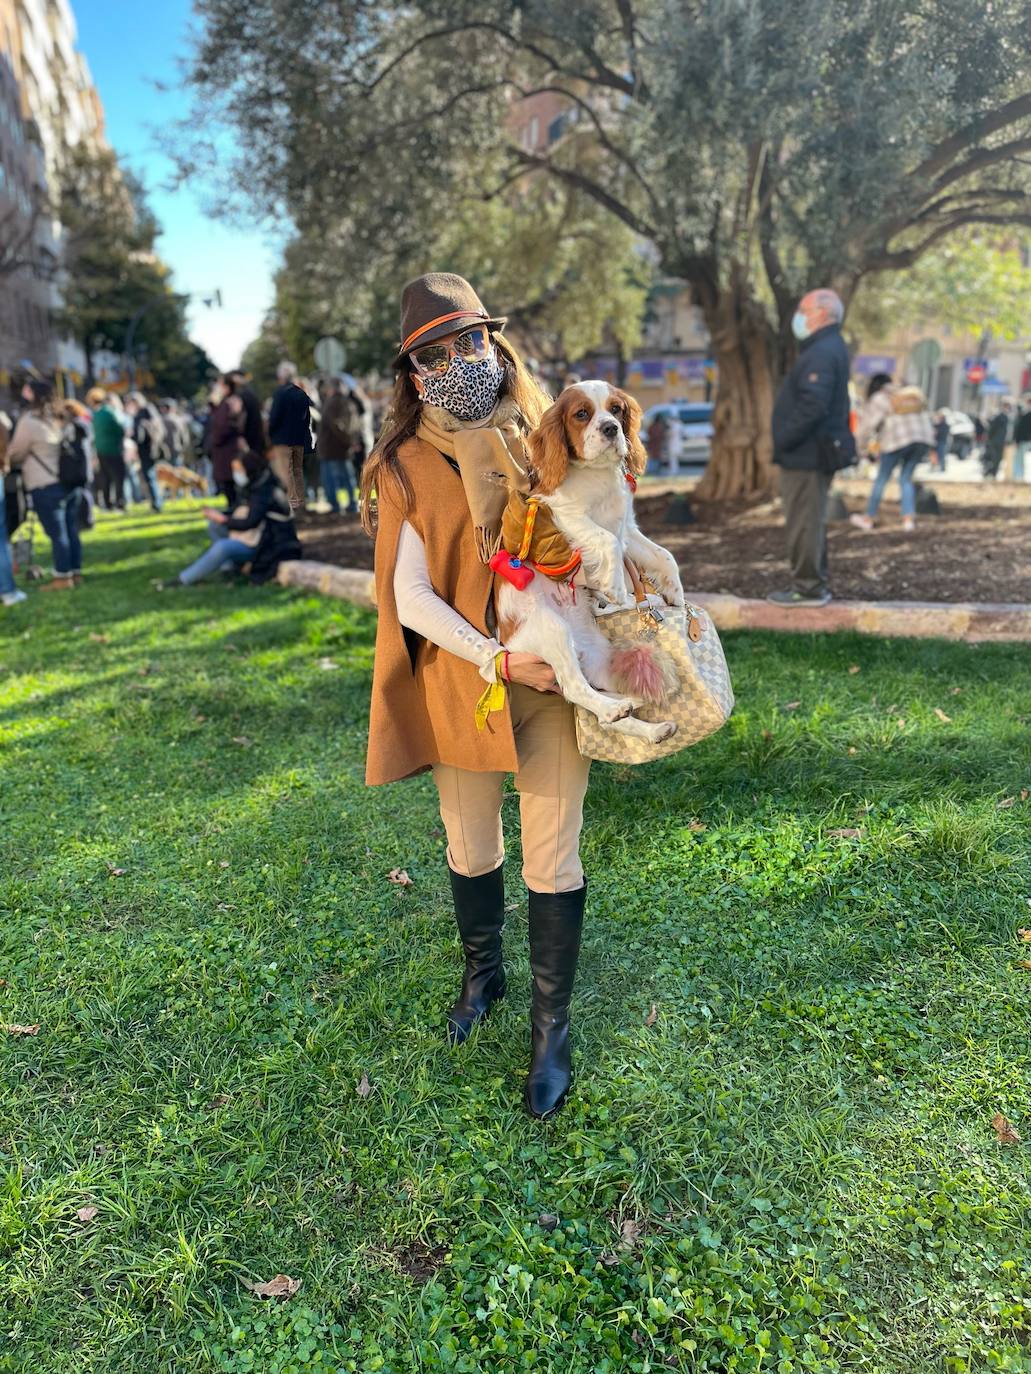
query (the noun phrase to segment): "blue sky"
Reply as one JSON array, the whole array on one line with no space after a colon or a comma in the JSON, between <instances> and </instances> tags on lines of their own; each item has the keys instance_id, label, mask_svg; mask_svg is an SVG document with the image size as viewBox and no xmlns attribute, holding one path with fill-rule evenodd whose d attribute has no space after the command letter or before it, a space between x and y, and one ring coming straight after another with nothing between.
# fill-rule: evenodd
<instances>
[{"instance_id":1,"label":"blue sky","mask_svg":"<svg viewBox=\"0 0 1031 1374\"><path fill-rule=\"evenodd\" d=\"M159 129L186 113L189 103L180 90L156 91L155 80L174 88L178 82L176 59L186 51L191 14L190 0L153 0L142 5L136 0L72 0L79 31L79 46L87 58L105 110L109 142L147 186L150 203L164 230L157 249L172 268L177 291L207 293L220 287L224 304L222 310L207 310L198 304L190 306L191 334L223 369L236 364L244 347L254 337L272 297L272 277L279 255L267 229L248 230L211 220L202 209L202 195L186 186L174 192L159 189L170 180L170 164L157 145Z\"/></svg>"}]
</instances>

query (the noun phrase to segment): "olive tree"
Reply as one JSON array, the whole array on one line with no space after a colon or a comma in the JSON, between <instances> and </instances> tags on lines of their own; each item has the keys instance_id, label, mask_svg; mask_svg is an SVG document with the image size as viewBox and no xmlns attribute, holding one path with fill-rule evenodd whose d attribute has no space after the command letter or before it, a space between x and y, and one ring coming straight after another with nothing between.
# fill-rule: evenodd
<instances>
[{"instance_id":1,"label":"olive tree","mask_svg":"<svg viewBox=\"0 0 1031 1374\"><path fill-rule=\"evenodd\" d=\"M342 234L349 248L339 271L380 256L411 260L436 226L474 227L486 201L508 202L539 177L573 189L653 247L662 272L686 279L705 317L719 369L713 457L704 484L709 496L738 496L766 485L771 467L770 416L775 382L791 355L790 319L798 296L816 285L832 285L847 303L866 274L911 266L955 230L971 225L1031 224L1031 100L1025 55L1031 48L1031 10L1024 0L860 0L847 7L805 0L519 0L436 0L432 5L346 0L197 0L202 26L188 72L209 127L232 126L238 151L226 204L247 197L312 234ZM544 91L557 93L569 113L562 136L544 148L521 141L517 102Z\"/></svg>"}]
</instances>

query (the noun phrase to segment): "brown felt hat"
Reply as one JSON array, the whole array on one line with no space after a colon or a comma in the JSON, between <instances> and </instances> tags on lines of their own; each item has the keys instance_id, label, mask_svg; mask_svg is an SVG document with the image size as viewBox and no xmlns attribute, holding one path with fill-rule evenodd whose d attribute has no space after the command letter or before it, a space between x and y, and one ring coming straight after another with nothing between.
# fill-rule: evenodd
<instances>
[{"instance_id":1,"label":"brown felt hat","mask_svg":"<svg viewBox=\"0 0 1031 1374\"><path fill-rule=\"evenodd\" d=\"M472 325L485 324L492 330L502 330L507 322L507 317L494 318L490 316L470 283L455 273L427 273L410 281L403 287L401 303L400 347L394 359L395 370L403 367L408 351L440 339Z\"/></svg>"}]
</instances>

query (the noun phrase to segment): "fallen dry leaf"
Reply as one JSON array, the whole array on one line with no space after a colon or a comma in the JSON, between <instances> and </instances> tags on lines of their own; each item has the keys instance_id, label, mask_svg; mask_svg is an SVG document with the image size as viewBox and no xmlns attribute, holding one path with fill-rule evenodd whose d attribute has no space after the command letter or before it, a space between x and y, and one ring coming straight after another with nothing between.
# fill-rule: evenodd
<instances>
[{"instance_id":1,"label":"fallen dry leaf","mask_svg":"<svg viewBox=\"0 0 1031 1374\"><path fill-rule=\"evenodd\" d=\"M513 912L518 910L519 904L518 902L512 902L505 905L504 910L506 914Z\"/></svg>"},{"instance_id":2,"label":"fallen dry leaf","mask_svg":"<svg viewBox=\"0 0 1031 1374\"><path fill-rule=\"evenodd\" d=\"M861 670L860 665L857 664L849 665L848 672L850 675L854 675L859 674Z\"/></svg>"},{"instance_id":3,"label":"fallen dry leaf","mask_svg":"<svg viewBox=\"0 0 1031 1374\"><path fill-rule=\"evenodd\" d=\"M856 755L857 751L856 746L850 746L848 749L848 754L851 756Z\"/></svg>"},{"instance_id":4,"label":"fallen dry leaf","mask_svg":"<svg viewBox=\"0 0 1031 1374\"><path fill-rule=\"evenodd\" d=\"M362 1098L367 1098L371 1094L372 1088L367 1073L363 1073L361 1079L357 1085L356 1090L357 1094Z\"/></svg>"},{"instance_id":5,"label":"fallen dry leaf","mask_svg":"<svg viewBox=\"0 0 1031 1374\"><path fill-rule=\"evenodd\" d=\"M1021 789L1019 796L1022 802L1027 801L1030 794L1028 789Z\"/></svg>"},{"instance_id":6,"label":"fallen dry leaf","mask_svg":"<svg viewBox=\"0 0 1031 1374\"><path fill-rule=\"evenodd\" d=\"M1031 960L1025 960L1027 959L1018 961L1018 967L1027 970L1031 971Z\"/></svg>"},{"instance_id":7,"label":"fallen dry leaf","mask_svg":"<svg viewBox=\"0 0 1031 1374\"><path fill-rule=\"evenodd\" d=\"M39 1023L28 1025L13 1023L8 1023L3 1027L7 1034L14 1035L23 1035L34 1036L40 1031L41 1027Z\"/></svg>"},{"instance_id":8,"label":"fallen dry leaf","mask_svg":"<svg viewBox=\"0 0 1031 1374\"><path fill-rule=\"evenodd\" d=\"M337 662L328 657L324 657L319 660L318 665L319 669L325 671L331 671L336 669L340 666Z\"/></svg>"},{"instance_id":9,"label":"fallen dry leaf","mask_svg":"<svg viewBox=\"0 0 1031 1374\"><path fill-rule=\"evenodd\" d=\"M98 1214L99 1209L95 1206L85 1206L77 1210L76 1216L79 1221L83 1223L87 1223L93 1220Z\"/></svg>"},{"instance_id":10,"label":"fallen dry leaf","mask_svg":"<svg viewBox=\"0 0 1031 1374\"><path fill-rule=\"evenodd\" d=\"M1007 809L1013 806L1015 802L1015 797L1011 796L1002 799L997 804L997 809Z\"/></svg>"},{"instance_id":11,"label":"fallen dry leaf","mask_svg":"<svg viewBox=\"0 0 1031 1374\"><path fill-rule=\"evenodd\" d=\"M603 1250L599 1255L599 1261L607 1267L613 1267L619 1264L620 1258L618 1254L610 1250Z\"/></svg>"},{"instance_id":12,"label":"fallen dry leaf","mask_svg":"<svg viewBox=\"0 0 1031 1374\"><path fill-rule=\"evenodd\" d=\"M102 644L106 644L110 643L110 636L106 634L102 633L91 632L89 635L89 640L95 643Z\"/></svg>"},{"instance_id":13,"label":"fallen dry leaf","mask_svg":"<svg viewBox=\"0 0 1031 1374\"><path fill-rule=\"evenodd\" d=\"M773 738L772 732L768 729L763 729L761 733L761 737L765 740L769 740Z\"/></svg>"},{"instance_id":14,"label":"fallen dry leaf","mask_svg":"<svg viewBox=\"0 0 1031 1374\"><path fill-rule=\"evenodd\" d=\"M1021 1136L1006 1118L1000 1113L996 1113L992 1119L991 1124L997 1135L999 1143L1009 1145L1021 1143Z\"/></svg>"},{"instance_id":15,"label":"fallen dry leaf","mask_svg":"<svg viewBox=\"0 0 1031 1374\"><path fill-rule=\"evenodd\" d=\"M860 838L862 835L862 829L851 827L841 827L832 829L827 831L828 836L840 838Z\"/></svg>"},{"instance_id":16,"label":"fallen dry leaf","mask_svg":"<svg viewBox=\"0 0 1031 1374\"><path fill-rule=\"evenodd\" d=\"M231 1099L228 1094L218 1094L207 1103L206 1110L217 1110L227 1105Z\"/></svg>"},{"instance_id":17,"label":"fallen dry leaf","mask_svg":"<svg viewBox=\"0 0 1031 1374\"><path fill-rule=\"evenodd\" d=\"M414 885L414 881L407 872L407 870L394 868L387 876L389 881L394 884L405 887Z\"/></svg>"},{"instance_id":18,"label":"fallen dry leaf","mask_svg":"<svg viewBox=\"0 0 1031 1374\"><path fill-rule=\"evenodd\" d=\"M219 867L223 869L227 869L231 867L230 861L224 859L219 861Z\"/></svg>"},{"instance_id":19,"label":"fallen dry leaf","mask_svg":"<svg viewBox=\"0 0 1031 1374\"><path fill-rule=\"evenodd\" d=\"M299 1291L302 1281L283 1274L277 1274L269 1281L255 1284L245 1279L241 1279L242 1285L257 1296L264 1298L289 1298L293 1296Z\"/></svg>"},{"instance_id":20,"label":"fallen dry leaf","mask_svg":"<svg viewBox=\"0 0 1031 1374\"><path fill-rule=\"evenodd\" d=\"M800 700L796 700L783 704L781 710L786 712L798 709L802 704Z\"/></svg>"},{"instance_id":21,"label":"fallen dry leaf","mask_svg":"<svg viewBox=\"0 0 1031 1374\"><path fill-rule=\"evenodd\" d=\"M687 827L688 830L694 833L700 833L707 830L707 826L696 818L690 821Z\"/></svg>"},{"instance_id":22,"label":"fallen dry leaf","mask_svg":"<svg viewBox=\"0 0 1031 1374\"><path fill-rule=\"evenodd\" d=\"M653 1027L656 1023L658 1016L657 1005L653 1003L648 1014L645 1019L644 1023L646 1027Z\"/></svg>"},{"instance_id":23,"label":"fallen dry leaf","mask_svg":"<svg viewBox=\"0 0 1031 1374\"><path fill-rule=\"evenodd\" d=\"M962 693L963 689L959 686L956 686L951 689L951 695L958 695Z\"/></svg>"},{"instance_id":24,"label":"fallen dry leaf","mask_svg":"<svg viewBox=\"0 0 1031 1374\"><path fill-rule=\"evenodd\" d=\"M628 1252L635 1249L644 1230L643 1224L631 1218L627 1218L620 1225L620 1248Z\"/></svg>"},{"instance_id":25,"label":"fallen dry leaf","mask_svg":"<svg viewBox=\"0 0 1031 1374\"><path fill-rule=\"evenodd\" d=\"M117 867L108 862L106 866L108 870L109 876L124 876L127 872L126 868Z\"/></svg>"},{"instance_id":26,"label":"fallen dry leaf","mask_svg":"<svg viewBox=\"0 0 1031 1374\"><path fill-rule=\"evenodd\" d=\"M4 978L0 978L0 988L4 988L9 986L8 980Z\"/></svg>"},{"instance_id":27,"label":"fallen dry leaf","mask_svg":"<svg viewBox=\"0 0 1031 1374\"><path fill-rule=\"evenodd\" d=\"M253 741L249 738L245 736L240 736L238 737L232 737L232 742L239 746L248 748L252 746Z\"/></svg>"},{"instance_id":28,"label":"fallen dry leaf","mask_svg":"<svg viewBox=\"0 0 1031 1374\"><path fill-rule=\"evenodd\" d=\"M943 723L952 723L952 718L945 713L941 708L935 707L934 712L935 716Z\"/></svg>"},{"instance_id":29,"label":"fallen dry leaf","mask_svg":"<svg viewBox=\"0 0 1031 1374\"><path fill-rule=\"evenodd\" d=\"M905 719L900 716L897 720L897 724L899 728L904 728L906 723Z\"/></svg>"},{"instance_id":30,"label":"fallen dry leaf","mask_svg":"<svg viewBox=\"0 0 1031 1374\"><path fill-rule=\"evenodd\" d=\"M1031 944L1031 929L1027 928L1019 928L1016 933L1020 939Z\"/></svg>"}]
</instances>

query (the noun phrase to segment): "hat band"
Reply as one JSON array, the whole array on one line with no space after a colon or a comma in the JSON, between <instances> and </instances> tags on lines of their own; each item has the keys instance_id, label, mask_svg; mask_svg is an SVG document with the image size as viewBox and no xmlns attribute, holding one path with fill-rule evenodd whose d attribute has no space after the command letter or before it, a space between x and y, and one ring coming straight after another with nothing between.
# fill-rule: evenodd
<instances>
[{"instance_id":1,"label":"hat band","mask_svg":"<svg viewBox=\"0 0 1031 1374\"><path fill-rule=\"evenodd\" d=\"M486 313L467 309L463 309L443 315L428 322L409 335L407 339L403 342L399 351L403 353L407 352L415 341L429 330L441 324L460 318L472 317L487 320L491 317Z\"/></svg>"}]
</instances>

